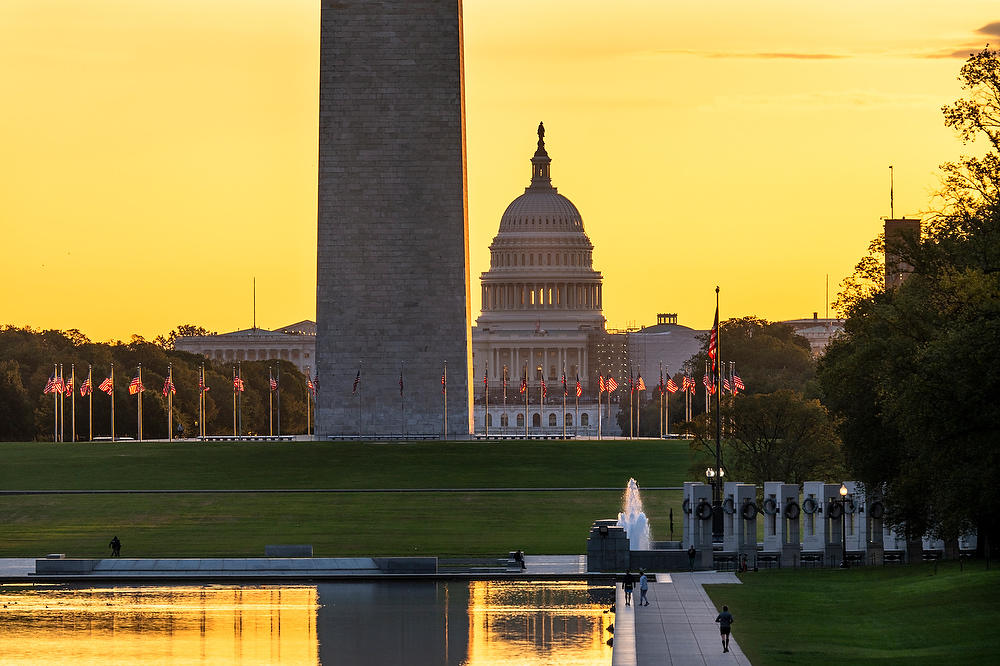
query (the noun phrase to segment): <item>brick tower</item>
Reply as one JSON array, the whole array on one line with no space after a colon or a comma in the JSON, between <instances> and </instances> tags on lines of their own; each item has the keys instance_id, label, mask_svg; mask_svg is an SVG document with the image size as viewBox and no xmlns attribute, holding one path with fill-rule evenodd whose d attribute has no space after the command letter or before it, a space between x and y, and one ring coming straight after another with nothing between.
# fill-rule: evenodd
<instances>
[{"instance_id":1,"label":"brick tower","mask_svg":"<svg viewBox=\"0 0 1000 666\"><path fill-rule=\"evenodd\" d=\"M465 437L470 433L470 308L465 147L461 0L323 0L321 12L316 366L320 385L316 410L316 435L392 436L396 434ZM447 361L447 428L441 376ZM360 368L357 392L351 392Z\"/></svg>"}]
</instances>

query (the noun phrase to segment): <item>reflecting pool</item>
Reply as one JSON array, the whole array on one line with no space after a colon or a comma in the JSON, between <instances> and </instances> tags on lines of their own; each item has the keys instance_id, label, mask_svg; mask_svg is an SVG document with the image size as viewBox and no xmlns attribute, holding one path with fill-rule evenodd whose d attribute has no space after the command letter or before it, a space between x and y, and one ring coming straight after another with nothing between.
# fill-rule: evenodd
<instances>
[{"instance_id":1,"label":"reflecting pool","mask_svg":"<svg viewBox=\"0 0 1000 666\"><path fill-rule=\"evenodd\" d=\"M84 664L132 663L155 664L448 664L477 666L498 664L610 664L609 627L614 616L606 612L614 597L611 586L594 587L584 582L419 581L415 582L352 582L311 585L251 586L161 586L81 588L68 586L0 586L0 664L61 663Z\"/></svg>"}]
</instances>

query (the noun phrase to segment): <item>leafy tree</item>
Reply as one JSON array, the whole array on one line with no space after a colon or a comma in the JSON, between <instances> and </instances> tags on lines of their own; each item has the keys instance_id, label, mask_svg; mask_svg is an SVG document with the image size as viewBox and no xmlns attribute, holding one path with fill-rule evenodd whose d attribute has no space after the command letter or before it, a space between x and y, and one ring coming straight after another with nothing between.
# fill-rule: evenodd
<instances>
[{"instance_id":1,"label":"leafy tree","mask_svg":"<svg viewBox=\"0 0 1000 666\"><path fill-rule=\"evenodd\" d=\"M996 394L1000 384L1000 371L993 358L1000 342L1000 201L997 196L1000 173L998 130L1000 126L1000 64L996 50L985 49L969 58L959 77L970 96L945 109L946 124L956 129L965 141L985 137L989 152L983 157L969 157L944 165L943 208L932 215L922 238L907 245L900 254L914 269L900 287L886 291L872 275L858 271L838 301L846 317L844 335L832 342L818 369L826 403L839 418L848 466L857 478L885 493L890 520L915 538L927 530L950 541L971 528L978 529L981 545L996 537L1000 524L993 509L1000 500L1000 450L996 446L996 425L1000 416Z\"/></svg>"},{"instance_id":2,"label":"leafy tree","mask_svg":"<svg viewBox=\"0 0 1000 666\"><path fill-rule=\"evenodd\" d=\"M842 480L843 472L840 442L833 422L824 406L814 399L807 399L795 391L783 389L769 394L737 395L734 399L723 402L722 415L723 428L722 455L728 478L761 485L766 481L782 481L796 483L812 480ZM714 419L703 413L688 427L693 436L692 449L703 452L708 460L714 461L716 427ZM700 474L704 465L700 464L691 471Z\"/></svg>"}]
</instances>

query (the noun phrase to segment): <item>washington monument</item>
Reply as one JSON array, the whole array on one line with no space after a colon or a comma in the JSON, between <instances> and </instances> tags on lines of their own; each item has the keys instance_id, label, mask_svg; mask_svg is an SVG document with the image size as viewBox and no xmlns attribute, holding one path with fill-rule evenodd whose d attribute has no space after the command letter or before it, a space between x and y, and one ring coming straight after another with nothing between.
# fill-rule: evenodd
<instances>
[{"instance_id":1,"label":"washington monument","mask_svg":"<svg viewBox=\"0 0 1000 666\"><path fill-rule=\"evenodd\" d=\"M464 109L462 9L460 0L323 0L321 18L316 369L319 385L316 413L316 435L392 436L396 434L466 437L470 434L470 303Z\"/></svg>"}]
</instances>

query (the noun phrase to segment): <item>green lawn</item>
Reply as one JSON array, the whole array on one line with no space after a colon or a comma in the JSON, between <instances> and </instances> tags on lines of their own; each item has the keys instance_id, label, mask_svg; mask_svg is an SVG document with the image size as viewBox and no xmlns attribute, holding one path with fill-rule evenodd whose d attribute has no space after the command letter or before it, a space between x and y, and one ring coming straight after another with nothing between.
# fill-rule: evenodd
<instances>
[{"instance_id":1,"label":"green lawn","mask_svg":"<svg viewBox=\"0 0 1000 666\"><path fill-rule=\"evenodd\" d=\"M531 553L568 554L584 552L588 528L595 518L614 517L620 509L621 491L578 491L559 492L473 493L354 493L51 495L0 497L0 556L31 556L52 552L91 557L103 555L113 532L122 538L125 556L178 556L261 555L267 543L309 543L323 556L392 555L489 556L519 548ZM685 442L634 441L594 442L507 441L502 442L352 443L102 443L96 444L0 443L0 490L81 489L204 489L600 487L623 488L631 475L643 486L681 486L692 456ZM680 491L645 491L643 495L655 539L667 539L669 509L674 508L676 536L680 528Z\"/></svg>"},{"instance_id":2,"label":"green lawn","mask_svg":"<svg viewBox=\"0 0 1000 666\"><path fill-rule=\"evenodd\" d=\"M1000 587L1000 569L986 570L983 562L971 562L961 572L958 563L941 563L936 570L933 564L849 569L770 570L740 575L743 585L710 585L705 588L718 609L726 603L736 618L733 635L754 665L783 664L871 663L942 664L995 663L1000 652L992 629L1000 622L1000 606L996 603Z\"/></svg>"}]
</instances>

